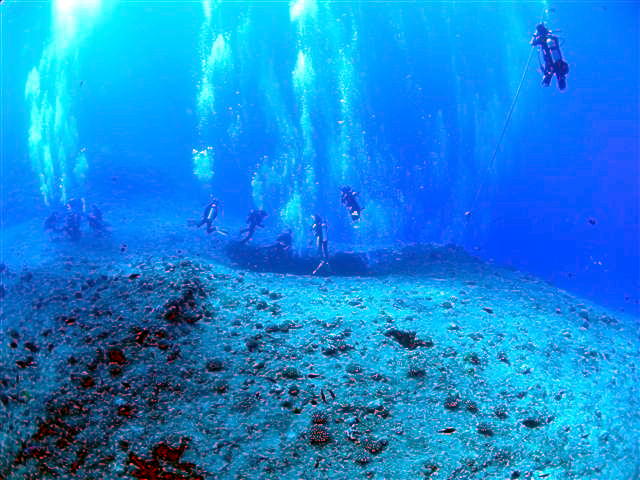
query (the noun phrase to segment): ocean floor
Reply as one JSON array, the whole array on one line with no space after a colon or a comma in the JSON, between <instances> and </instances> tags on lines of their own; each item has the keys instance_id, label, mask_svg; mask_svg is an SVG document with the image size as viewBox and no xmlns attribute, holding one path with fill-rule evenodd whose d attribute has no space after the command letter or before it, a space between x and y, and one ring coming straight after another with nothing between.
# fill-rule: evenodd
<instances>
[{"instance_id":1,"label":"ocean floor","mask_svg":"<svg viewBox=\"0 0 640 480\"><path fill-rule=\"evenodd\" d=\"M0 478L7 480L53 478L178 480L195 479L538 479L623 480L640 478L640 333L638 319L611 313L525 274L483 263L454 247L411 247L411 259L391 274L363 277L315 277L245 271L219 262L200 247L210 240L201 232L184 231L165 241L172 245L191 235L192 251L169 251L143 242L133 248L113 239L76 247L43 243L32 248L33 263L26 262L28 245L13 243L9 253L21 261L5 266L0 353Z\"/></svg>"}]
</instances>

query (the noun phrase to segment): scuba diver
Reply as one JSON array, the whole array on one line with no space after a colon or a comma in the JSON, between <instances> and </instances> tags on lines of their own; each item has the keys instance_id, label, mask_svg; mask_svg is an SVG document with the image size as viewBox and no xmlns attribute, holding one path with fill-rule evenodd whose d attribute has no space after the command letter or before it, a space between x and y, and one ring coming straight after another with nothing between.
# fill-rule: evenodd
<instances>
[{"instance_id":1,"label":"scuba diver","mask_svg":"<svg viewBox=\"0 0 640 480\"><path fill-rule=\"evenodd\" d=\"M82 215L84 215L86 208L85 198L72 198L65 204L65 208L69 211Z\"/></svg>"},{"instance_id":2,"label":"scuba diver","mask_svg":"<svg viewBox=\"0 0 640 480\"><path fill-rule=\"evenodd\" d=\"M312 273L314 275L324 266L329 265L328 236L328 225L319 215L315 214L311 216L313 220L312 230L315 237L318 249L318 253L321 257L320 263Z\"/></svg>"},{"instance_id":3,"label":"scuba diver","mask_svg":"<svg viewBox=\"0 0 640 480\"><path fill-rule=\"evenodd\" d=\"M58 233L62 230L62 226L63 218L61 214L57 211L53 211L47 218L44 223L44 230L51 235Z\"/></svg>"},{"instance_id":4,"label":"scuba diver","mask_svg":"<svg viewBox=\"0 0 640 480\"><path fill-rule=\"evenodd\" d=\"M352 221L356 222L360 220L362 208L359 204L356 197L359 195L358 192L353 191L350 186L345 186L341 188L341 203L346 207L350 214Z\"/></svg>"},{"instance_id":5,"label":"scuba diver","mask_svg":"<svg viewBox=\"0 0 640 480\"><path fill-rule=\"evenodd\" d=\"M89 227L93 230L96 235L100 235L104 234L108 232L108 225L103 219L103 215L100 209L96 205L92 205L90 212L86 216Z\"/></svg>"},{"instance_id":6,"label":"scuba diver","mask_svg":"<svg viewBox=\"0 0 640 480\"><path fill-rule=\"evenodd\" d=\"M560 49L559 39L542 23L537 25L536 30L531 41L532 46L539 46L544 60L543 73L543 78L542 82L544 86L549 86L553 76L556 76L559 89L563 91L566 87L566 76L569 71L569 65L563 58Z\"/></svg>"},{"instance_id":7,"label":"scuba diver","mask_svg":"<svg viewBox=\"0 0 640 480\"><path fill-rule=\"evenodd\" d=\"M275 243L267 247L266 251L272 263L278 266L282 266L292 258L292 250L293 238L291 229L287 229L277 237Z\"/></svg>"},{"instance_id":8,"label":"scuba diver","mask_svg":"<svg viewBox=\"0 0 640 480\"><path fill-rule=\"evenodd\" d=\"M278 252L283 253L290 254L293 241L292 233L292 229L287 229L276 238L276 242L274 246Z\"/></svg>"},{"instance_id":9,"label":"scuba diver","mask_svg":"<svg viewBox=\"0 0 640 480\"><path fill-rule=\"evenodd\" d=\"M217 230L213 223L217 217L219 209L219 200L214 198L205 206L203 213L202 218L196 225L198 228L205 224L207 225L207 233L212 233Z\"/></svg>"},{"instance_id":10,"label":"scuba diver","mask_svg":"<svg viewBox=\"0 0 640 480\"><path fill-rule=\"evenodd\" d=\"M63 231L70 240L74 241L79 241L82 236L81 225L81 221L82 217L78 212L69 211L66 216Z\"/></svg>"},{"instance_id":11,"label":"scuba diver","mask_svg":"<svg viewBox=\"0 0 640 480\"><path fill-rule=\"evenodd\" d=\"M246 233L245 237L241 241L241 243L245 243L249 242L252 238L257 227L264 228L262 221L269 215L263 210L252 210L247 217L246 224L247 222L248 227L240 231L240 235Z\"/></svg>"},{"instance_id":12,"label":"scuba diver","mask_svg":"<svg viewBox=\"0 0 640 480\"><path fill-rule=\"evenodd\" d=\"M62 230L71 241L78 241L82 237L81 224L85 209L85 203L84 199L70 199L65 206L67 210L64 225Z\"/></svg>"}]
</instances>

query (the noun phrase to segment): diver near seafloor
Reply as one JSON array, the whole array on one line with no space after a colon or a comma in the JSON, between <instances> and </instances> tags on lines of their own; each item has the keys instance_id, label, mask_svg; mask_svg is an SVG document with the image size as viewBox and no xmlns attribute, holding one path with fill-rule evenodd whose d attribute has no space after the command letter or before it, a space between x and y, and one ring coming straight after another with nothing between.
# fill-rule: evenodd
<instances>
[{"instance_id":1,"label":"diver near seafloor","mask_svg":"<svg viewBox=\"0 0 640 480\"><path fill-rule=\"evenodd\" d=\"M86 216L87 222L89 226L94 232L97 235L103 235L109 232L108 224L104 221L102 211L94 204L91 208L89 212Z\"/></svg>"},{"instance_id":2,"label":"diver near seafloor","mask_svg":"<svg viewBox=\"0 0 640 480\"><path fill-rule=\"evenodd\" d=\"M65 218L64 225L62 229L67 238L73 241L79 241L82 236L81 224L85 206L83 198L82 200L76 199L71 199L66 205L67 212Z\"/></svg>"},{"instance_id":3,"label":"diver near seafloor","mask_svg":"<svg viewBox=\"0 0 640 480\"><path fill-rule=\"evenodd\" d=\"M556 76L559 89L563 91L566 87L566 76L569 71L569 65L563 58L561 51L558 37L551 32L542 22L536 26L536 30L531 41L532 46L539 46L544 62L544 66L542 66L543 74L543 78L542 82L544 86L549 86L553 76Z\"/></svg>"},{"instance_id":4,"label":"diver near seafloor","mask_svg":"<svg viewBox=\"0 0 640 480\"><path fill-rule=\"evenodd\" d=\"M255 233L257 227L264 228L263 221L268 215L265 211L260 209L261 210L253 210L248 214L246 222L247 224L247 228L241 230L239 235L246 234L244 238L239 242L246 243L250 241Z\"/></svg>"},{"instance_id":5,"label":"diver near seafloor","mask_svg":"<svg viewBox=\"0 0 640 480\"><path fill-rule=\"evenodd\" d=\"M358 192L354 191L350 186L345 186L341 188L341 202L347 209L353 222L360 221L362 208L357 200Z\"/></svg>"},{"instance_id":6,"label":"diver near seafloor","mask_svg":"<svg viewBox=\"0 0 640 480\"><path fill-rule=\"evenodd\" d=\"M54 211L47 217L44 223L44 230L52 236L62 231L63 227L64 218L62 214L58 211Z\"/></svg>"},{"instance_id":7,"label":"diver near seafloor","mask_svg":"<svg viewBox=\"0 0 640 480\"><path fill-rule=\"evenodd\" d=\"M318 213L311 216L313 220L312 230L315 237L319 256L320 254L321 259L320 263L312 273L314 275L318 273L323 267L329 265L328 236L328 225Z\"/></svg>"},{"instance_id":8,"label":"diver near seafloor","mask_svg":"<svg viewBox=\"0 0 640 480\"><path fill-rule=\"evenodd\" d=\"M292 229L287 229L276 237L275 243L265 248L265 254L269 257L269 261L281 266L285 264L291 260L293 255L292 247L293 243Z\"/></svg>"},{"instance_id":9,"label":"diver near seafloor","mask_svg":"<svg viewBox=\"0 0 640 480\"><path fill-rule=\"evenodd\" d=\"M86 211L86 203L84 198L72 198L67 201L68 202L64 205L68 212L76 213L82 216Z\"/></svg>"},{"instance_id":10,"label":"diver near seafloor","mask_svg":"<svg viewBox=\"0 0 640 480\"><path fill-rule=\"evenodd\" d=\"M218 230L213 224L218 215L219 209L219 199L213 198L205 207L200 221L196 225L198 228L206 224L207 228L206 230L209 234Z\"/></svg>"},{"instance_id":11,"label":"diver near seafloor","mask_svg":"<svg viewBox=\"0 0 640 480\"><path fill-rule=\"evenodd\" d=\"M292 229L287 229L276 238L276 242L274 245L275 249L280 253L287 254L285 255L290 255L293 242Z\"/></svg>"}]
</instances>

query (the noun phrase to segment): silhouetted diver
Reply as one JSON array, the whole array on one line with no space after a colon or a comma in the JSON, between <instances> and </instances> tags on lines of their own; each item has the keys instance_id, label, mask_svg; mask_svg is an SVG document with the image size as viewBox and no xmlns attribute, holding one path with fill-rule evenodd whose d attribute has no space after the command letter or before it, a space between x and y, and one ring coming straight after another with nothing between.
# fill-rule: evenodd
<instances>
[{"instance_id":1,"label":"silhouetted diver","mask_svg":"<svg viewBox=\"0 0 640 480\"><path fill-rule=\"evenodd\" d=\"M353 191L350 186L345 186L341 188L341 200L342 204L346 207L350 214L351 218L353 222L359 221L360 219L362 208L357 200L358 192Z\"/></svg>"},{"instance_id":2,"label":"silhouetted diver","mask_svg":"<svg viewBox=\"0 0 640 480\"><path fill-rule=\"evenodd\" d=\"M542 23L537 25L536 30L531 41L531 45L535 46L539 46L543 56L544 62L542 84L548 87L555 73L557 80L559 89L563 91L566 87L566 76L569 71L569 64L564 60L560 50L559 39Z\"/></svg>"}]
</instances>

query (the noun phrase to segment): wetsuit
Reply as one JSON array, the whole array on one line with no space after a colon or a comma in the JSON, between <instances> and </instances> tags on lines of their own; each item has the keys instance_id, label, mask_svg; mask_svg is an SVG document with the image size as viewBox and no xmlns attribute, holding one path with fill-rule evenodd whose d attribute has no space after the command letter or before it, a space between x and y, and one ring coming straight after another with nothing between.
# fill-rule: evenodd
<instances>
[{"instance_id":1,"label":"wetsuit","mask_svg":"<svg viewBox=\"0 0 640 480\"><path fill-rule=\"evenodd\" d=\"M350 214L352 221L357 222L360 218L362 209L357 200L358 193L354 191L348 187L342 188L341 200L342 204L346 207Z\"/></svg>"},{"instance_id":2,"label":"wetsuit","mask_svg":"<svg viewBox=\"0 0 640 480\"><path fill-rule=\"evenodd\" d=\"M60 227L61 217L58 212L54 212L44 221L44 227L45 231L52 232L58 232L62 229Z\"/></svg>"},{"instance_id":3,"label":"wetsuit","mask_svg":"<svg viewBox=\"0 0 640 480\"><path fill-rule=\"evenodd\" d=\"M71 241L78 241L82 236L81 226L82 220L85 215L85 203L84 199L78 199L74 198L69 200L66 205L67 212L65 218L65 223L62 230Z\"/></svg>"},{"instance_id":4,"label":"wetsuit","mask_svg":"<svg viewBox=\"0 0 640 480\"><path fill-rule=\"evenodd\" d=\"M291 231L287 230L279 235L276 239L276 241L270 248L270 253L272 257L275 262L280 262L285 261L290 259L292 255L292 249L293 239Z\"/></svg>"},{"instance_id":5,"label":"wetsuit","mask_svg":"<svg viewBox=\"0 0 640 480\"><path fill-rule=\"evenodd\" d=\"M315 236L318 249L318 254L324 259L328 259L329 255L328 250L328 225L320 217L316 217L313 224L312 229Z\"/></svg>"},{"instance_id":6,"label":"wetsuit","mask_svg":"<svg viewBox=\"0 0 640 480\"><path fill-rule=\"evenodd\" d=\"M65 225L63 229L70 240L74 241L78 241L82 236L81 227L81 215L78 213L72 211L67 214L66 219Z\"/></svg>"},{"instance_id":7,"label":"wetsuit","mask_svg":"<svg viewBox=\"0 0 640 480\"><path fill-rule=\"evenodd\" d=\"M205 224L207 225L207 233L211 233L215 231L216 227L212 224L217 217L218 213L218 202L211 202L205 207L202 218L197 225L198 228Z\"/></svg>"},{"instance_id":8,"label":"wetsuit","mask_svg":"<svg viewBox=\"0 0 640 480\"><path fill-rule=\"evenodd\" d=\"M532 46L539 46L544 60L543 75L543 85L549 86L552 78L555 75L557 79L559 89L563 91L566 87L566 76L569 71L569 65L563 58L560 49L559 41L558 37L554 35L542 24L537 26L536 31L531 42Z\"/></svg>"},{"instance_id":9,"label":"wetsuit","mask_svg":"<svg viewBox=\"0 0 640 480\"><path fill-rule=\"evenodd\" d=\"M291 232L287 231L279 235L276 239L276 246L280 251L285 252L290 251L292 244L293 240Z\"/></svg>"},{"instance_id":10,"label":"wetsuit","mask_svg":"<svg viewBox=\"0 0 640 480\"><path fill-rule=\"evenodd\" d=\"M103 220L103 216L101 210L97 206L93 206L91 212L87 216L87 221L90 228L95 232L100 234L106 232L107 228L106 224Z\"/></svg>"},{"instance_id":11,"label":"wetsuit","mask_svg":"<svg viewBox=\"0 0 640 480\"><path fill-rule=\"evenodd\" d=\"M312 274L314 275L324 266L329 264L328 237L328 225L317 214L314 218L314 222L312 229L315 236L318 249L318 253L321 257L321 261Z\"/></svg>"},{"instance_id":12,"label":"wetsuit","mask_svg":"<svg viewBox=\"0 0 640 480\"><path fill-rule=\"evenodd\" d=\"M246 221L248 225L248 227L240 231L240 235L246 233L245 237L241 241L241 243L246 243L251 240L257 227L263 228L262 222L267 215L262 209L257 211L253 210L249 214Z\"/></svg>"}]
</instances>

